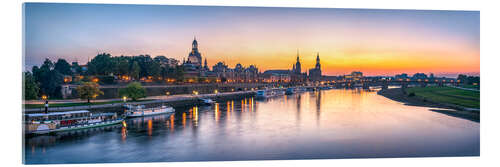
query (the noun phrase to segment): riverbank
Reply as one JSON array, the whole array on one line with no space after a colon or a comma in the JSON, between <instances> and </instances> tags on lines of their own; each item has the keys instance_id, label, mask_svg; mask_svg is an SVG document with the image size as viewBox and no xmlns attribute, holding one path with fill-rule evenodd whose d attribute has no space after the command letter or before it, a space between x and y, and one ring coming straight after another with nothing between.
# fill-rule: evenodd
<instances>
[{"instance_id":1,"label":"riverbank","mask_svg":"<svg viewBox=\"0 0 500 167\"><path fill-rule=\"evenodd\" d=\"M381 95L392 100L400 102L405 103L405 105L417 106L437 108L443 108L441 109L435 109L431 110L433 111L441 113L448 115L465 119L470 120L476 122L480 122L480 113L479 109L473 109L451 104L444 103L440 103L435 101L431 101L427 99L418 96L414 96L410 97L400 88L394 88L392 89L387 89L378 91L377 94Z\"/></svg>"},{"instance_id":2,"label":"riverbank","mask_svg":"<svg viewBox=\"0 0 500 167\"><path fill-rule=\"evenodd\" d=\"M239 91L237 92L229 92L208 94L194 95L190 94L182 95L160 96L150 96L145 98L140 101L136 102L127 102L111 103L92 105L79 106L59 107L49 107L49 112L61 111L82 110L88 110L93 112L98 111L110 111L117 110L121 109L124 104L143 105L147 107L152 107L164 105L168 105L174 107L180 107L192 105L198 105L202 103L200 98L210 98L217 101L221 101L230 99L234 99L247 97L251 97L255 95L255 91ZM43 112L45 108L24 108L24 113L32 113ZM114 101L114 99L110 99L110 101Z\"/></svg>"}]
</instances>

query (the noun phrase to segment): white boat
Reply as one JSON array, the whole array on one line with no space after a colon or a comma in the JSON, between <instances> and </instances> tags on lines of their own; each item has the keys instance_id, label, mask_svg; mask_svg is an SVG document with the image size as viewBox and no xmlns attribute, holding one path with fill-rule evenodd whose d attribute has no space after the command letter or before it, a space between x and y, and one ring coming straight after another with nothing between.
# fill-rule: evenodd
<instances>
[{"instance_id":1,"label":"white boat","mask_svg":"<svg viewBox=\"0 0 500 167\"><path fill-rule=\"evenodd\" d=\"M200 98L200 100L202 100L204 104L209 105L211 105L215 103L215 101L209 98Z\"/></svg>"},{"instance_id":2,"label":"white boat","mask_svg":"<svg viewBox=\"0 0 500 167\"><path fill-rule=\"evenodd\" d=\"M276 92L270 89L265 89L267 90L258 90L256 96L256 98L268 98L276 96Z\"/></svg>"},{"instance_id":3,"label":"white boat","mask_svg":"<svg viewBox=\"0 0 500 167\"><path fill-rule=\"evenodd\" d=\"M140 117L154 115L169 113L176 111L174 109L174 108L166 106L157 107L151 108L145 108L144 105L126 105L124 106L128 109L125 110L125 116L128 117Z\"/></svg>"},{"instance_id":4,"label":"white boat","mask_svg":"<svg viewBox=\"0 0 500 167\"><path fill-rule=\"evenodd\" d=\"M44 134L49 133L66 131L83 129L111 125L120 123L123 121L123 117L118 117L116 113L92 113L87 110L80 110L78 111L55 112L47 113L43 113L25 114L25 129L27 134Z\"/></svg>"}]
</instances>

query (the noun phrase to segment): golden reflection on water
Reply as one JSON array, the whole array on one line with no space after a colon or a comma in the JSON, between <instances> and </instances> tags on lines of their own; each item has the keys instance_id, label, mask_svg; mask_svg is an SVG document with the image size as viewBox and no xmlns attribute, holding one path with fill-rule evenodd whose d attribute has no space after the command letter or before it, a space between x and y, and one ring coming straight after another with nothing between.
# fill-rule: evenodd
<instances>
[{"instance_id":1,"label":"golden reflection on water","mask_svg":"<svg viewBox=\"0 0 500 167\"><path fill-rule=\"evenodd\" d=\"M153 124L152 119L149 119L147 123L148 125L147 124L148 130L148 136L151 136L152 134L153 128Z\"/></svg>"},{"instance_id":2,"label":"golden reflection on water","mask_svg":"<svg viewBox=\"0 0 500 167\"><path fill-rule=\"evenodd\" d=\"M253 108L254 103L253 98L254 97L250 98L249 103L250 101L250 112L253 112L254 106Z\"/></svg>"},{"instance_id":3,"label":"golden reflection on water","mask_svg":"<svg viewBox=\"0 0 500 167\"><path fill-rule=\"evenodd\" d=\"M231 101L231 111L234 111L234 101L235 100Z\"/></svg>"},{"instance_id":4,"label":"golden reflection on water","mask_svg":"<svg viewBox=\"0 0 500 167\"><path fill-rule=\"evenodd\" d=\"M176 114L172 114L170 117L170 131L173 132L174 130L174 129L175 123L174 125L175 121L175 117L173 116Z\"/></svg>"},{"instance_id":5,"label":"golden reflection on water","mask_svg":"<svg viewBox=\"0 0 500 167\"><path fill-rule=\"evenodd\" d=\"M245 112L245 101L243 100L241 100L241 112Z\"/></svg>"},{"instance_id":6,"label":"golden reflection on water","mask_svg":"<svg viewBox=\"0 0 500 167\"><path fill-rule=\"evenodd\" d=\"M186 125L186 114L185 111L182 115L182 123L184 129Z\"/></svg>"},{"instance_id":7,"label":"golden reflection on water","mask_svg":"<svg viewBox=\"0 0 500 167\"><path fill-rule=\"evenodd\" d=\"M198 126L198 107L196 106L194 107L193 108L193 119L192 117L193 121L193 124L194 126Z\"/></svg>"},{"instance_id":8,"label":"golden reflection on water","mask_svg":"<svg viewBox=\"0 0 500 167\"><path fill-rule=\"evenodd\" d=\"M122 126L121 131L121 137L122 141L126 141L127 135L128 131L127 133L127 129L126 126Z\"/></svg>"},{"instance_id":9,"label":"golden reflection on water","mask_svg":"<svg viewBox=\"0 0 500 167\"><path fill-rule=\"evenodd\" d=\"M220 118L218 117L220 117L219 112L219 103L215 103L214 114L216 124L217 124Z\"/></svg>"}]
</instances>

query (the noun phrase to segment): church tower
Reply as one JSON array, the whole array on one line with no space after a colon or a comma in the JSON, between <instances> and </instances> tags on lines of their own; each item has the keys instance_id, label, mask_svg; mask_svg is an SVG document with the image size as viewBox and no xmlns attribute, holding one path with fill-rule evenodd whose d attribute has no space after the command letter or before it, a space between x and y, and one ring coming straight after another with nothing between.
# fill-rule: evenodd
<instances>
[{"instance_id":1,"label":"church tower","mask_svg":"<svg viewBox=\"0 0 500 167\"><path fill-rule=\"evenodd\" d=\"M297 58L295 66L295 73L297 74L301 74L301 65L299 57L299 52L297 49Z\"/></svg>"},{"instance_id":2,"label":"church tower","mask_svg":"<svg viewBox=\"0 0 500 167\"><path fill-rule=\"evenodd\" d=\"M204 69L208 71L209 69L208 65L207 64L207 58L205 58L204 65Z\"/></svg>"},{"instance_id":3,"label":"church tower","mask_svg":"<svg viewBox=\"0 0 500 167\"><path fill-rule=\"evenodd\" d=\"M198 51L198 44L195 36L194 39L192 43L192 51L198 52L196 51Z\"/></svg>"},{"instance_id":4,"label":"church tower","mask_svg":"<svg viewBox=\"0 0 500 167\"><path fill-rule=\"evenodd\" d=\"M319 53L317 53L316 62L315 68L309 69L309 80L312 81L320 81L322 77L321 67L320 62Z\"/></svg>"},{"instance_id":5,"label":"church tower","mask_svg":"<svg viewBox=\"0 0 500 167\"><path fill-rule=\"evenodd\" d=\"M202 64L202 59L201 55L198 50L198 43L196 39L195 37L192 43L192 50L189 54L188 59L187 61L195 66L199 68L201 68Z\"/></svg>"},{"instance_id":6,"label":"church tower","mask_svg":"<svg viewBox=\"0 0 500 167\"><path fill-rule=\"evenodd\" d=\"M319 56L319 52L318 51L316 60L316 64L315 68L317 69L321 69L320 60Z\"/></svg>"}]
</instances>

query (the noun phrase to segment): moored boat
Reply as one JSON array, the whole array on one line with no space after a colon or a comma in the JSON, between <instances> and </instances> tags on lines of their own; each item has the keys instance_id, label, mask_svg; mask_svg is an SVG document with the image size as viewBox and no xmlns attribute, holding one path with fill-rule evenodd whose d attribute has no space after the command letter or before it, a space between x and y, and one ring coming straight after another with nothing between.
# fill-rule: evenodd
<instances>
[{"instance_id":1,"label":"moored boat","mask_svg":"<svg viewBox=\"0 0 500 167\"><path fill-rule=\"evenodd\" d=\"M124 106L128 109L125 110L125 116L128 117L138 117L154 115L169 113L173 112L176 110L174 108L167 106L156 107L150 108L145 108L144 105L126 105Z\"/></svg>"},{"instance_id":2,"label":"moored boat","mask_svg":"<svg viewBox=\"0 0 500 167\"><path fill-rule=\"evenodd\" d=\"M199 99L203 101L203 104L207 105L211 105L215 103L215 101L209 98L201 98Z\"/></svg>"},{"instance_id":3,"label":"moored boat","mask_svg":"<svg viewBox=\"0 0 500 167\"><path fill-rule=\"evenodd\" d=\"M79 110L77 111L56 112L48 113L43 113L25 114L25 130L27 134L43 134L75 130L98 127L111 125L120 123L124 120L115 113L92 113L87 110Z\"/></svg>"},{"instance_id":4,"label":"moored boat","mask_svg":"<svg viewBox=\"0 0 500 167\"><path fill-rule=\"evenodd\" d=\"M256 98L258 99L262 99L274 97L279 95L283 95L284 93L284 92L277 89L268 89L264 90L258 90L256 94Z\"/></svg>"}]
</instances>

